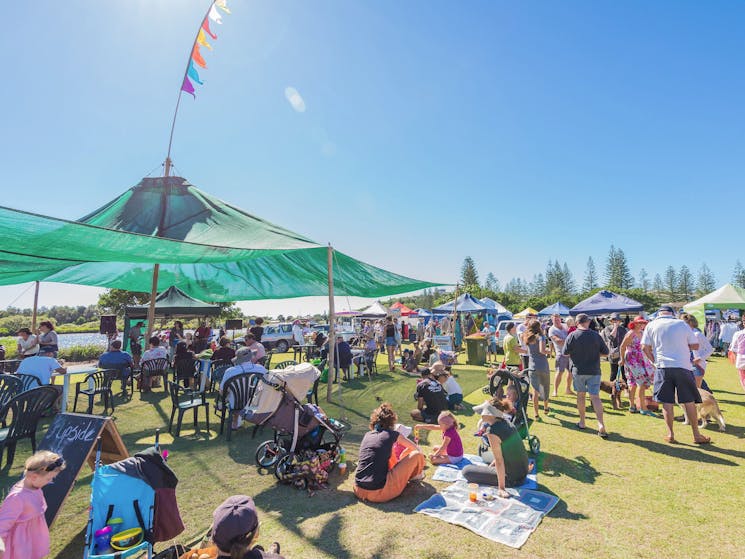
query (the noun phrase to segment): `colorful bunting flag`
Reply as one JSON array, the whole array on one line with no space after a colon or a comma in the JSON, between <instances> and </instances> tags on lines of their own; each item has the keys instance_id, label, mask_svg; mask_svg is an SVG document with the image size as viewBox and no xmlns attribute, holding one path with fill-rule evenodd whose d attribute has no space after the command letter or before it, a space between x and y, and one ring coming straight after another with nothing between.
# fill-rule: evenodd
<instances>
[{"instance_id":1,"label":"colorful bunting flag","mask_svg":"<svg viewBox=\"0 0 745 559\"><path fill-rule=\"evenodd\" d=\"M229 14L232 12L227 8L226 4L226 0L215 0L215 5L225 12L225 13Z\"/></svg>"},{"instance_id":2,"label":"colorful bunting flag","mask_svg":"<svg viewBox=\"0 0 745 559\"><path fill-rule=\"evenodd\" d=\"M194 66L193 61L190 60L187 72L188 77L195 82L201 85L203 85L203 83L200 79L199 75L195 67Z\"/></svg>"},{"instance_id":3,"label":"colorful bunting flag","mask_svg":"<svg viewBox=\"0 0 745 559\"><path fill-rule=\"evenodd\" d=\"M213 40L217 40L217 35L213 33L210 29L209 24L209 19L210 18L206 17L203 22L201 27Z\"/></svg>"},{"instance_id":4,"label":"colorful bunting flag","mask_svg":"<svg viewBox=\"0 0 745 559\"><path fill-rule=\"evenodd\" d=\"M210 50L212 50L212 46L207 42L205 35L204 30L200 28L200 29L197 36L197 43L209 49Z\"/></svg>"},{"instance_id":5,"label":"colorful bunting flag","mask_svg":"<svg viewBox=\"0 0 745 559\"><path fill-rule=\"evenodd\" d=\"M199 44L195 43L192 52L192 60L196 63L203 68L207 69L206 63L203 58L200 52Z\"/></svg>"},{"instance_id":6,"label":"colorful bunting flag","mask_svg":"<svg viewBox=\"0 0 745 559\"><path fill-rule=\"evenodd\" d=\"M184 79L182 84L181 91L183 91L190 94L194 97L195 97L195 90L193 86L189 80L187 76L184 76Z\"/></svg>"},{"instance_id":7,"label":"colorful bunting flag","mask_svg":"<svg viewBox=\"0 0 745 559\"><path fill-rule=\"evenodd\" d=\"M217 35L210 30L210 20L218 24L222 24L222 15L218 12L217 8L228 14L231 13L226 4L226 0L214 0L207 15L202 22L196 36L181 87L181 91L190 94L196 98L194 84L204 85L198 73L196 66L206 69L207 65L200 51L200 45L212 50L214 49L207 39L208 34L213 40L217 40Z\"/></svg>"},{"instance_id":8,"label":"colorful bunting flag","mask_svg":"<svg viewBox=\"0 0 745 559\"><path fill-rule=\"evenodd\" d=\"M212 5L209 11L208 18L218 24L222 24L222 17L221 15L217 10L215 6L216 5Z\"/></svg>"}]
</instances>

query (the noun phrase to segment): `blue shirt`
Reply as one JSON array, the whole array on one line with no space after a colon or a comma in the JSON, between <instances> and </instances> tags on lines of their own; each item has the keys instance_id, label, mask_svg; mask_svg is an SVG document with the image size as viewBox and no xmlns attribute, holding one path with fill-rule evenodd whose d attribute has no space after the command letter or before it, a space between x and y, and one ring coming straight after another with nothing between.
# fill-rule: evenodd
<instances>
[{"instance_id":1,"label":"blue shirt","mask_svg":"<svg viewBox=\"0 0 745 559\"><path fill-rule=\"evenodd\" d=\"M128 370L133 364L132 358L129 353L119 350L113 350L104 353L100 356L98 366L104 369L114 369L122 371Z\"/></svg>"}]
</instances>

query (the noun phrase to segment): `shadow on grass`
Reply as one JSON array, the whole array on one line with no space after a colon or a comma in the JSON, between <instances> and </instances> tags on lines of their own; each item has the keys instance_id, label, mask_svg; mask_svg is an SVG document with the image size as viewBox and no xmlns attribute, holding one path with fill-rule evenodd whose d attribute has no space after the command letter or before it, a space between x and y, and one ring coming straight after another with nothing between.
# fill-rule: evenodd
<instances>
[{"instance_id":1,"label":"shadow on grass","mask_svg":"<svg viewBox=\"0 0 745 559\"><path fill-rule=\"evenodd\" d=\"M557 477L566 476L583 483L593 484L602 473L594 468L588 459L582 456L578 456L572 459L549 453L542 452L538 460L538 470L542 476L553 477Z\"/></svg>"},{"instance_id":2,"label":"shadow on grass","mask_svg":"<svg viewBox=\"0 0 745 559\"><path fill-rule=\"evenodd\" d=\"M551 494L559 498L559 500L555 507L546 515L553 518L560 518L570 520L586 520L590 517L582 513L570 511L566 502L557 495L553 494L553 492L540 485L538 489L548 494Z\"/></svg>"},{"instance_id":3,"label":"shadow on grass","mask_svg":"<svg viewBox=\"0 0 745 559\"><path fill-rule=\"evenodd\" d=\"M639 446L653 452L663 454L685 460L728 466L738 466L738 463L711 454L711 452L717 452L741 458L745 457L745 453L738 451L734 451L717 447L714 445L698 448L694 448L682 445L673 445L666 443L659 443L654 441L631 439L618 433L613 433L613 441L618 442L632 444Z\"/></svg>"},{"instance_id":4,"label":"shadow on grass","mask_svg":"<svg viewBox=\"0 0 745 559\"><path fill-rule=\"evenodd\" d=\"M86 520L86 526L70 540L66 546L59 552L58 556L63 557L82 557L85 546L85 532L87 528L87 518Z\"/></svg>"},{"instance_id":5,"label":"shadow on grass","mask_svg":"<svg viewBox=\"0 0 745 559\"><path fill-rule=\"evenodd\" d=\"M276 484L253 496L256 505L268 512L272 512L278 515L278 521L288 530L294 533L308 545L316 548L331 556L340 559L349 559L354 556L345 546L341 539L341 535L349 532L351 526L345 526L345 520L339 512L346 507L360 505L375 509L381 513L396 512L408 515L414 514L413 508L436 493L436 489L428 483L409 483L401 495L388 503L366 503L358 500L352 491L343 489L338 486L346 480L333 472L329 481L329 488L317 492L310 499L307 492L295 489L289 486ZM302 523L332 513L319 530L309 529L318 535L310 536L301 527ZM379 549L371 552L370 557L387 557L385 550ZM310 551L306 556L310 557L314 555Z\"/></svg>"}]
</instances>

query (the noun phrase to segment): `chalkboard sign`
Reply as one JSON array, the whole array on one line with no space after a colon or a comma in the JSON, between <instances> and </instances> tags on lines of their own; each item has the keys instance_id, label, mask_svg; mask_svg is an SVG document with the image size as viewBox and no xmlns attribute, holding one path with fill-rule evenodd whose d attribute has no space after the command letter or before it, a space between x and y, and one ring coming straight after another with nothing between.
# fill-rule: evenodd
<instances>
[{"instance_id":1,"label":"chalkboard sign","mask_svg":"<svg viewBox=\"0 0 745 559\"><path fill-rule=\"evenodd\" d=\"M71 490L85 462L94 469L97 438L101 435L102 443L101 460L105 465L128 457L128 453L115 426L114 421L109 417L70 413L63 413L57 415L39 446L38 450L47 450L62 455L66 462L66 468L58 474L53 483L42 488L47 504L46 517L47 525L51 526L64 501Z\"/></svg>"}]
</instances>

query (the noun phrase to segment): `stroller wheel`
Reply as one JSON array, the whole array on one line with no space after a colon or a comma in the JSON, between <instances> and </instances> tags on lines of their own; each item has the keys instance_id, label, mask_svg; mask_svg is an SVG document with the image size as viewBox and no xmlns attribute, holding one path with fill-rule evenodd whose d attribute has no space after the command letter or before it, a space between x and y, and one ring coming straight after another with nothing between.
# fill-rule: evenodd
<instances>
[{"instance_id":1,"label":"stroller wheel","mask_svg":"<svg viewBox=\"0 0 745 559\"><path fill-rule=\"evenodd\" d=\"M283 454L277 461L274 472L277 479L281 482L287 482L291 480L290 475L293 471L293 464L295 456L294 453Z\"/></svg>"},{"instance_id":2,"label":"stroller wheel","mask_svg":"<svg viewBox=\"0 0 745 559\"><path fill-rule=\"evenodd\" d=\"M278 443L273 440L269 440L260 444L256 451L255 458L257 465L264 468L269 468L273 466L284 452L282 447Z\"/></svg>"},{"instance_id":3,"label":"stroller wheel","mask_svg":"<svg viewBox=\"0 0 745 559\"><path fill-rule=\"evenodd\" d=\"M529 437L529 444L530 452L534 455L538 455L540 452L540 441L537 436L534 435Z\"/></svg>"}]
</instances>

